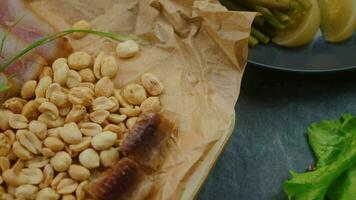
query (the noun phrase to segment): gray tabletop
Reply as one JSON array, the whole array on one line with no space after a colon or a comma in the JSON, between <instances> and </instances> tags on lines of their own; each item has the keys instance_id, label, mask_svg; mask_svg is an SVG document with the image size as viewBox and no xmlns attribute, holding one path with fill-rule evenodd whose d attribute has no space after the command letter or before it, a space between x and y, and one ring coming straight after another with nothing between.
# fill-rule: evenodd
<instances>
[{"instance_id":1,"label":"gray tabletop","mask_svg":"<svg viewBox=\"0 0 356 200\"><path fill-rule=\"evenodd\" d=\"M293 74L262 69L254 66L248 66L243 80L241 94L236 109L237 115L234 133L212 172L202 189L197 199L202 200L214 200L218 199L235 200L286 200L283 190L283 181L289 177L289 169L301 172L305 171L308 165L314 162L306 137L306 127L311 123L330 118L337 118L345 112L356 113L356 72L317 75Z\"/></svg>"}]
</instances>

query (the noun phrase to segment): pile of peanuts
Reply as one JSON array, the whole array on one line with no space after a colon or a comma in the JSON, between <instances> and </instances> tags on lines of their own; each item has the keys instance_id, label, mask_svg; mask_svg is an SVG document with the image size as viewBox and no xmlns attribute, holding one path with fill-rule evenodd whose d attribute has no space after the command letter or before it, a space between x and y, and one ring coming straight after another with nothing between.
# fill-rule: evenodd
<instances>
[{"instance_id":1,"label":"pile of peanuts","mask_svg":"<svg viewBox=\"0 0 356 200\"><path fill-rule=\"evenodd\" d=\"M114 88L112 80L118 72L115 54L99 53L94 59L87 52L80 51L72 53L68 58L60 58L54 61L51 67L44 67L37 80L29 80L22 86L21 97L14 97L7 100L0 111L0 164L0 199L9 200L15 199L58 200L75 200L89 199L82 188L89 182L94 170L113 166L120 158L118 148L125 137L136 122L141 112L159 112L161 108L159 96L164 90L162 83L154 74L146 73L141 76L139 83L131 83L119 89ZM116 54L121 58L129 58L135 55L139 49L135 41L127 41L118 44Z\"/></svg>"}]
</instances>

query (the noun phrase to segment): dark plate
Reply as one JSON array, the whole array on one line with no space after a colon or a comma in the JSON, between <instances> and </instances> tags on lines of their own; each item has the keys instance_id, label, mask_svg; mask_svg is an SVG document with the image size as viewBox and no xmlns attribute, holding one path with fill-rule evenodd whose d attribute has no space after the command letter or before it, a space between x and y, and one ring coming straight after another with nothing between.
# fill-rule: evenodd
<instances>
[{"instance_id":1,"label":"dark plate","mask_svg":"<svg viewBox=\"0 0 356 200\"><path fill-rule=\"evenodd\" d=\"M320 31L314 41L307 46L296 48L286 48L271 44L264 46L265 45L260 45L254 48L250 48L249 62L256 65L263 67L279 70L308 73L309 72L335 72L356 69L356 36L343 43L334 44L326 42L322 37Z\"/></svg>"}]
</instances>

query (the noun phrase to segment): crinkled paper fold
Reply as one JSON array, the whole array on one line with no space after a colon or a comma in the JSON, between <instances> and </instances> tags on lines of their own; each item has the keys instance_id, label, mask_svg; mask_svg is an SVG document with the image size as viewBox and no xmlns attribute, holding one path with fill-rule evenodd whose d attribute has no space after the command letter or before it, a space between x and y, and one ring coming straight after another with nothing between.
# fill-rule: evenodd
<instances>
[{"instance_id":1,"label":"crinkled paper fold","mask_svg":"<svg viewBox=\"0 0 356 200\"><path fill-rule=\"evenodd\" d=\"M141 44L141 53L133 59L125 60L118 60L119 66L119 73L115 80L116 87L120 87L129 82L137 79L143 72L151 72L157 75L162 81L165 87L165 91L161 98L164 109L175 122L179 131L170 140L169 149L160 170L156 172L154 179L154 186L153 199L192 199L202 183L231 133L234 125L234 107L239 94L241 80L247 60L248 50L248 38L255 13L228 11L215 0L196 1L190 0L78 0L38 0L30 3L33 10L58 29L62 30L70 28L71 24L81 19L85 19L91 22L93 29L105 31L114 31L133 34L149 39ZM115 43L91 34L80 40L69 39L75 50L84 49L94 54L101 50L109 51L115 49Z\"/></svg>"}]
</instances>

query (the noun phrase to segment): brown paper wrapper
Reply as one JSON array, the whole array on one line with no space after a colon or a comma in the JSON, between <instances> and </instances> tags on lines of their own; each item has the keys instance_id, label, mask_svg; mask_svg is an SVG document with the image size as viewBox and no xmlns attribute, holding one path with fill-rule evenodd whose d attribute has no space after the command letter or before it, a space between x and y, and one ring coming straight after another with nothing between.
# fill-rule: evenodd
<instances>
[{"instance_id":1,"label":"brown paper wrapper","mask_svg":"<svg viewBox=\"0 0 356 200\"><path fill-rule=\"evenodd\" d=\"M114 31L133 34L150 40L142 42L140 54L132 59L124 60L118 60L119 72L115 80L116 87L120 88L128 82L136 81L142 73L151 72L157 75L162 81L165 87L164 93L161 97L163 107L167 116L177 124L178 132L170 138L167 154L162 165L153 178L153 191L150 196L153 199L193 199L232 132L234 125L234 107L239 94L241 81L248 54L248 38L255 13L228 11L215 0L203 0L199 1L187 0L77 0L38 0L31 3L33 10L58 29L62 30L70 28L72 24L78 20L83 19L90 21L94 30L109 31ZM93 35L89 35L80 40L69 39L75 50L85 50L91 52L94 56L99 50L114 51L115 43Z\"/></svg>"}]
</instances>

